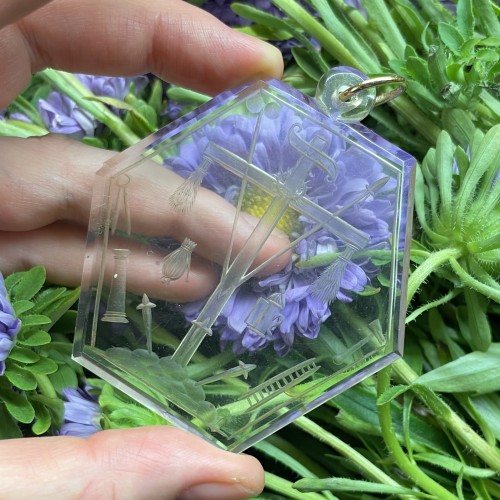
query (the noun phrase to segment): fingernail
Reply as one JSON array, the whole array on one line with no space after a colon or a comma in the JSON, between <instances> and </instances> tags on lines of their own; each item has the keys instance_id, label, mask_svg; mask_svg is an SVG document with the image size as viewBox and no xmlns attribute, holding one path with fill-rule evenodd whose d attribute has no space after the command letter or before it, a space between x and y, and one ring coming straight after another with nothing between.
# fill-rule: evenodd
<instances>
[{"instance_id":1,"label":"fingernail","mask_svg":"<svg viewBox=\"0 0 500 500\"><path fill-rule=\"evenodd\" d=\"M271 77L277 78L281 78L283 71L284 65L283 61L283 57L281 51L272 45L265 42L262 44L263 60L261 72L268 78Z\"/></svg>"},{"instance_id":2,"label":"fingernail","mask_svg":"<svg viewBox=\"0 0 500 500\"><path fill-rule=\"evenodd\" d=\"M231 484L229 483L210 483L206 484L201 484L194 486L183 492L178 496L176 500L237 500L250 498L257 495L259 492L247 488L240 483Z\"/></svg>"},{"instance_id":3,"label":"fingernail","mask_svg":"<svg viewBox=\"0 0 500 500\"><path fill-rule=\"evenodd\" d=\"M247 46L249 50L254 52L257 56L253 65L255 72L253 75L253 79L281 78L283 73L284 65L283 56L280 50L271 44L241 32L238 32L243 42Z\"/></svg>"}]
</instances>

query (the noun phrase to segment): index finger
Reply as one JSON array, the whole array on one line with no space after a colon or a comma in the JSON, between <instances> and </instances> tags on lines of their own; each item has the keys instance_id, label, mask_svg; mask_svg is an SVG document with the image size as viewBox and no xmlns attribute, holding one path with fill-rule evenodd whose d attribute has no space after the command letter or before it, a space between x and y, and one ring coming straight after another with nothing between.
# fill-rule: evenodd
<instances>
[{"instance_id":1,"label":"index finger","mask_svg":"<svg viewBox=\"0 0 500 500\"><path fill-rule=\"evenodd\" d=\"M17 23L19 27L7 26L0 34L0 86L2 90L0 97L0 107L15 97L29 81L33 72L48 67L74 72L125 76L154 72L164 80L211 94L263 76L280 77L283 69L282 57L278 50L267 43L233 30L206 12L180 0L149 0L143 3L132 0L87 0L81 3L70 0L55 0Z\"/></svg>"},{"instance_id":2,"label":"index finger","mask_svg":"<svg viewBox=\"0 0 500 500\"><path fill-rule=\"evenodd\" d=\"M135 281L138 289L147 290L153 296L169 296L184 301L206 295L213 286L215 279L214 265L202 265L208 260L222 264L232 243L233 256L241 249L258 222L247 215L240 214L236 230L233 225L236 210L233 205L214 193L202 188L190 214L181 214L172 210L168 200L184 180L155 162L147 162L126 186L120 179L110 195L108 209L104 209L104 220L98 218L92 229L99 232L98 224L109 225L110 237L121 248L128 242L133 250ZM7 245L13 259L26 259L26 255L40 255L38 263L44 263L55 281L74 285L79 281L83 259L83 227L88 223L95 173L101 165L112 157L114 153L89 147L60 136L27 139L1 138L0 176L3 180L0 186L0 231L6 231L4 238L19 240L19 245L1 241L0 247ZM176 280L166 286L161 282L161 258L180 245L164 238L172 237L182 242L186 237L196 243L189 279ZM282 233L274 231L257 253L253 267L261 265L289 244L288 238ZM286 251L262 270L266 275L279 270L290 260L290 252ZM80 225L79 233L75 227L70 233L67 226L53 225L60 219ZM120 184L128 190L120 192ZM125 237L120 242L116 241L121 235ZM16 239L15 232L22 233ZM126 236L130 229L131 237Z\"/></svg>"}]
</instances>

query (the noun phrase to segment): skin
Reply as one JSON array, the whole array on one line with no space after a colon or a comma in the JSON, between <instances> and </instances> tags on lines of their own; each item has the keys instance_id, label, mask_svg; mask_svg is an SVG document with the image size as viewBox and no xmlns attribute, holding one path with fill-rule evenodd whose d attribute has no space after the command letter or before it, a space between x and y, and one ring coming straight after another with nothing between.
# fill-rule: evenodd
<instances>
[{"instance_id":1,"label":"skin","mask_svg":"<svg viewBox=\"0 0 500 500\"><path fill-rule=\"evenodd\" d=\"M87 0L81 3L70 0L1 0L0 8L0 109L8 104L28 83L33 72L49 67L75 72L125 76L153 72L165 80L211 94L260 77L281 77L282 61L279 52L271 46L230 29L203 11L177 0ZM103 431L86 440L68 437L53 437L0 441L0 498L18 499L31 498L70 499L93 498L146 499L235 499L252 497L262 490L264 478L262 468L254 457L224 452L185 432L171 427ZM0 138L0 270L5 274L39 264L46 265L48 280L65 285L79 285L93 176L111 153L90 148L62 137L48 136L34 139ZM163 217L173 236L193 232L199 239L188 283L174 282L167 291L147 287L150 297L161 296L169 300L192 300L211 291L216 279L212 265L206 260L209 253L220 261L226 247L231 207L210 193L202 192L190 218L166 213ZM276 232L258 256L263 260L288 240ZM179 180L165 175L157 183L152 199L171 190ZM249 235L255 221L249 218L236 237L236 248ZM139 272L130 279L142 293L147 286L147 273ZM147 228L148 215L154 208L145 206L136 221ZM221 236L209 241L215 230ZM287 259L286 254L277 267L283 266ZM209 220L213 227L204 231ZM216 220L209 215L220 214Z\"/></svg>"}]
</instances>

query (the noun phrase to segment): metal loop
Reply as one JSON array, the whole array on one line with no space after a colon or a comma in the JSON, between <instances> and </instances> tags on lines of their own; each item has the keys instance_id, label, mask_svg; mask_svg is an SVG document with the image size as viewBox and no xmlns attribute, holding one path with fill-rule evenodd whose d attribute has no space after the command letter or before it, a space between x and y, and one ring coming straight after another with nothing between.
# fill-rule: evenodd
<instances>
[{"instance_id":1,"label":"metal loop","mask_svg":"<svg viewBox=\"0 0 500 500\"><path fill-rule=\"evenodd\" d=\"M347 102L359 92L368 89L379 86L388 85L397 85L397 87L391 91L389 91L376 97L374 106L378 106L396 98L405 91L407 86L406 79L398 75L388 75L368 79L343 91L338 94L338 99L343 102Z\"/></svg>"}]
</instances>

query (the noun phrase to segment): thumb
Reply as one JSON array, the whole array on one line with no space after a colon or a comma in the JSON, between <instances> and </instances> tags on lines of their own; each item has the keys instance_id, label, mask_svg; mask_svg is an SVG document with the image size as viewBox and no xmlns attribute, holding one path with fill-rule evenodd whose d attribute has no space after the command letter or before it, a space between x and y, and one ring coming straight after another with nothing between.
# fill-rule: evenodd
<instances>
[{"instance_id":1,"label":"thumb","mask_svg":"<svg viewBox=\"0 0 500 500\"><path fill-rule=\"evenodd\" d=\"M92 499L96 498L139 499L217 500L242 499L257 495L263 488L264 476L262 468L257 460L251 456L235 454L221 450L184 431L169 426L161 426L121 430L109 430L100 432L86 439L67 437L28 438L0 441L0 468L2 475L0 486L0 498L19 499L31 498L46 499ZM29 481L25 479L29 469Z\"/></svg>"}]
</instances>

